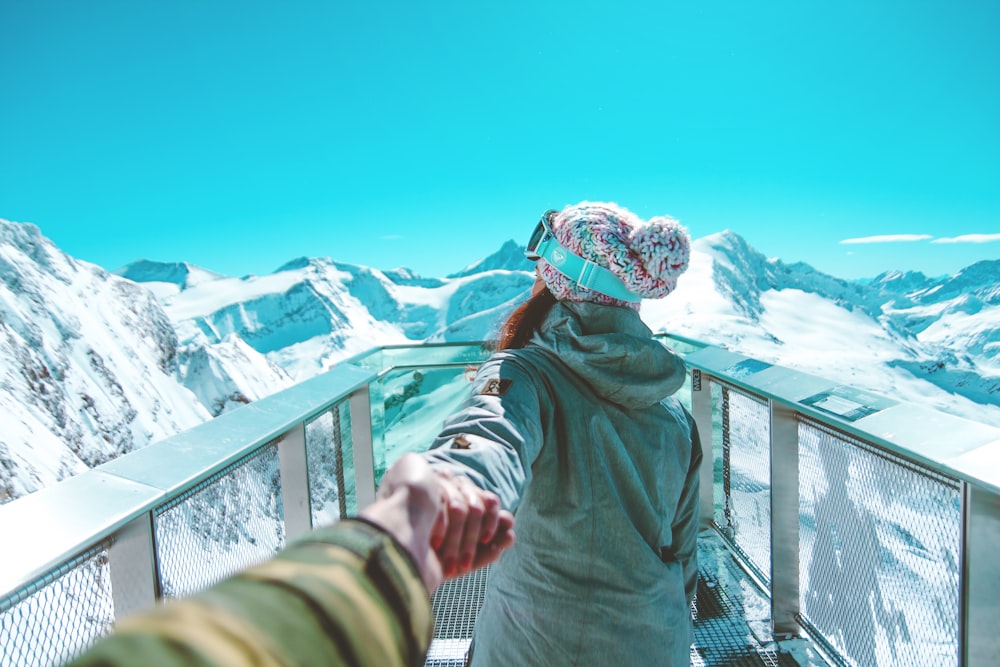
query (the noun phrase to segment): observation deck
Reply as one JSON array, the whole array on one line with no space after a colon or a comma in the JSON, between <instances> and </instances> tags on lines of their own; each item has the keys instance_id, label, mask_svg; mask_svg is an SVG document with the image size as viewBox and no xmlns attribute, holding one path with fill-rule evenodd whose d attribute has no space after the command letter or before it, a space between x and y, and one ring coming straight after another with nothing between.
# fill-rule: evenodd
<instances>
[{"instance_id":1,"label":"observation deck","mask_svg":"<svg viewBox=\"0 0 1000 667\"><path fill-rule=\"evenodd\" d=\"M662 336L688 363L688 380L680 395L698 422L705 452L702 474L700 568L691 665L994 666L1000 653L1000 429L897 401L685 339ZM188 595L269 556L309 529L352 514L372 501L380 475L401 453L425 449L442 420L468 393L467 369L488 356L483 344L386 346L343 362L329 372L18 500L0 506L0 666L59 665L111 630L114 620L163 600ZM443 585L434 598L436 632L427 665L461 665L489 573L485 570Z\"/></svg>"}]
</instances>

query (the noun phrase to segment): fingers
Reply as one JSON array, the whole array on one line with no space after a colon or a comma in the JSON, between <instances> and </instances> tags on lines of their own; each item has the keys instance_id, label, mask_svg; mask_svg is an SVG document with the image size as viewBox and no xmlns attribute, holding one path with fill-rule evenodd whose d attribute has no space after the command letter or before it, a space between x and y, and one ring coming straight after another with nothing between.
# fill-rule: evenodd
<instances>
[{"instance_id":1,"label":"fingers","mask_svg":"<svg viewBox=\"0 0 1000 667\"><path fill-rule=\"evenodd\" d=\"M438 480L442 488L444 525L435 526L431 545L437 554L445 577L450 578L461 576L495 561L503 551L514 543L513 515L502 508L499 498L494 494L481 489L466 478L439 471Z\"/></svg>"},{"instance_id":2,"label":"fingers","mask_svg":"<svg viewBox=\"0 0 1000 667\"><path fill-rule=\"evenodd\" d=\"M481 496L482 492L466 478L444 475L440 479L443 490L444 510L447 520L447 528L439 546L436 550L446 577L455 577L461 571L468 571L474 559L483 517L486 511L486 507Z\"/></svg>"},{"instance_id":3,"label":"fingers","mask_svg":"<svg viewBox=\"0 0 1000 667\"><path fill-rule=\"evenodd\" d=\"M502 510L498 513L497 528L493 536L488 542L484 542L478 545L475 558L470 571L483 567L497 560L504 551L515 543L516 537L513 529L514 521L513 515L509 512Z\"/></svg>"},{"instance_id":4,"label":"fingers","mask_svg":"<svg viewBox=\"0 0 1000 667\"><path fill-rule=\"evenodd\" d=\"M430 547L434 552L439 553L443 542L447 533L449 523L448 518L448 513L445 507L446 505L443 492L441 498L441 505L431 532L430 539Z\"/></svg>"},{"instance_id":5,"label":"fingers","mask_svg":"<svg viewBox=\"0 0 1000 667\"><path fill-rule=\"evenodd\" d=\"M484 507L484 513L481 521L478 539L478 544L486 544L492 541L500 524L501 508L499 497L494 494L480 491L481 497Z\"/></svg>"}]
</instances>

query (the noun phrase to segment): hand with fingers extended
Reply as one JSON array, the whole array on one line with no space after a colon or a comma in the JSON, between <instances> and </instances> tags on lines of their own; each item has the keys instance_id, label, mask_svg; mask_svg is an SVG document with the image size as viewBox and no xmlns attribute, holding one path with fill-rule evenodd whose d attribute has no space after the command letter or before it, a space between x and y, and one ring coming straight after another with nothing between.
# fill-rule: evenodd
<instances>
[{"instance_id":1,"label":"hand with fingers extended","mask_svg":"<svg viewBox=\"0 0 1000 667\"><path fill-rule=\"evenodd\" d=\"M435 475L441 492L444 509L432 534L431 543L437 555L446 578L461 576L497 560L503 551L514 543L513 516L510 512L501 508L500 499L493 493L481 489L465 477L437 469Z\"/></svg>"},{"instance_id":2,"label":"hand with fingers extended","mask_svg":"<svg viewBox=\"0 0 1000 667\"><path fill-rule=\"evenodd\" d=\"M396 538L412 556L429 592L436 590L442 580L463 575L496 560L504 550L514 543L513 516L500 508L500 501L494 494L480 489L466 479L435 472L423 458L415 454L405 454L387 469L378 490L375 502L360 512L360 516L379 525Z\"/></svg>"}]
</instances>

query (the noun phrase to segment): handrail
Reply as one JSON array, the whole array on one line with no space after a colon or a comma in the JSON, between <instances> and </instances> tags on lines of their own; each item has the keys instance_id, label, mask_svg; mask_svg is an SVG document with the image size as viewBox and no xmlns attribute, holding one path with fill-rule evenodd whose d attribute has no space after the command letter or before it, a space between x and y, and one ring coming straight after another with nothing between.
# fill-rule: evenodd
<instances>
[{"instance_id":1,"label":"handrail","mask_svg":"<svg viewBox=\"0 0 1000 667\"><path fill-rule=\"evenodd\" d=\"M133 520L186 491L299 424L308 421L371 380L376 374L351 366L340 367L142 449L133 452L0 507L0 532L8 544L18 544L18 549L5 549L0 575L0 599L109 536Z\"/></svg>"},{"instance_id":2,"label":"handrail","mask_svg":"<svg viewBox=\"0 0 1000 667\"><path fill-rule=\"evenodd\" d=\"M688 367L721 379L729 384L786 406L820 421L828 422L834 427L940 473L989 489L991 493L1000 493L1000 429L963 418L856 389L824 378L767 363L718 347L707 347L685 356ZM994 465L982 465L991 460Z\"/></svg>"}]
</instances>

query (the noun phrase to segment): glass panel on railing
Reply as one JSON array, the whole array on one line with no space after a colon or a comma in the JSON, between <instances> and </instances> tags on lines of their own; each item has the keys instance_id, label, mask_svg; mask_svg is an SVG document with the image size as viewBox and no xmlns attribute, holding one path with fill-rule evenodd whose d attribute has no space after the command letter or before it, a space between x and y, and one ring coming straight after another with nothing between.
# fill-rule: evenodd
<instances>
[{"instance_id":1,"label":"glass panel on railing","mask_svg":"<svg viewBox=\"0 0 1000 667\"><path fill-rule=\"evenodd\" d=\"M382 356L382 348L378 347L355 355L337 362L339 364L350 364L377 373L381 373L383 368L385 368L385 362Z\"/></svg>"},{"instance_id":2,"label":"glass panel on railing","mask_svg":"<svg viewBox=\"0 0 1000 667\"><path fill-rule=\"evenodd\" d=\"M490 352L489 347L482 343L471 343L467 344L452 344L399 347L388 347L383 350L385 367L430 366L452 364L475 364L480 363L488 357Z\"/></svg>"},{"instance_id":3,"label":"glass panel on railing","mask_svg":"<svg viewBox=\"0 0 1000 667\"><path fill-rule=\"evenodd\" d=\"M115 619L106 544L84 554L34 583L20 595L13 596L4 600L4 607L0 609L0 664L7 665L47 667L56 664L61 664L90 646L94 641L108 633Z\"/></svg>"},{"instance_id":4,"label":"glass panel on railing","mask_svg":"<svg viewBox=\"0 0 1000 667\"><path fill-rule=\"evenodd\" d=\"M805 622L854 665L861 667L896 665L934 667L959 664L958 645L960 616L959 595L962 517L959 484L809 421L800 424L800 602Z\"/></svg>"},{"instance_id":5,"label":"glass panel on railing","mask_svg":"<svg viewBox=\"0 0 1000 667\"><path fill-rule=\"evenodd\" d=\"M180 597L199 591L236 572L272 556L284 546L285 540L277 444L273 443L230 466L189 492L153 513L158 570L163 598Z\"/></svg>"},{"instance_id":6,"label":"glass panel on railing","mask_svg":"<svg viewBox=\"0 0 1000 667\"><path fill-rule=\"evenodd\" d=\"M669 334L659 333L653 337L682 357L705 348L706 344L700 342Z\"/></svg>"},{"instance_id":7,"label":"glass panel on railing","mask_svg":"<svg viewBox=\"0 0 1000 667\"><path fill-rule=\"evenodd\" d=\"M732 388L713 383L714 408L713 413L713 434L719 439L714 444L716 484L714 520L721 531L746 558L759 577L766 582L770 581L771 498L770 487L770 427L768 407L763 400Z\"/></svg>"},{"instance_id":8,"label":"glass panel on railing","mask_svg":"<svg viewBox=\"0 0 1000 667\"><path fill-rule=\"evenodd\" d=\"M383 420L382 452L376 453L376 476L379 480L386 465L390 465L404 453L426 451L439 432L446 418L456 411L464 399L469 396L473 369L459 366L453 367L395 371L388 374L379 382Z\"/></svg>"}]
</instances>

